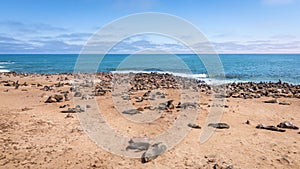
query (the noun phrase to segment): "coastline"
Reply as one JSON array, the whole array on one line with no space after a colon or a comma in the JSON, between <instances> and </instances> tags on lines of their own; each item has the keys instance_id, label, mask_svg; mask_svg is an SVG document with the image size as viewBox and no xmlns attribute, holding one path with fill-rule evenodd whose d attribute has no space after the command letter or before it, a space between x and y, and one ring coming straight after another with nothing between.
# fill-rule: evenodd
<instances>
[{"instance_id":1,"label":"coastline","mask_svg":"<svg viewBox=\"0 0 300 169\"><path fill-rule=\"evenodd\" d=\"M80 124L74 102L75 98L91 100L95 99L107 121L114 129L130 137L136 137L140 138L151 137L163 132L175 123L178 108L160 110L160 117L152 123L140 124L129 122L116 110L116 103L111 99L113 94L111 81L124 80L124 75L114 76L110 73L97 73L94 88L96 86L95 95L75 97L76 91L71 83L75 75L66 73L58 74L52 74L0 73L0 109L1 113L0 122L1 145L0 168L52 167L83 168L152 168L156 167L163 168L209 168L216 167L231 168L268 168L272 167L283 168L299 168L300 149L299 140L299 130L285 129L285 132L280 132L257 129L257 124L275 125L285 121L289 121L296 125L300 125L300 116L299 112L300 106L300 85L295 85L282 82L246 83L236 83L224 84L225 91L194 79L180 77L179 79L169 74L133 74L133 80L129 89L129 98L121 97L132 104L144 114L151 103L144 95L149 91L162 90L165 98L161 100L155 97L155 100L162 102L172 100L176 107L180 101L178 94L180 86L176 84L176 80L189 84L197 85L200 99L199 108L194 110L199 113L195 123L204 128L206 120L212 107L219 106L224 110L221 121L230 125L229 129L217 129L208 141L202 144L199 143L199 137L203 129L197 129L191 128L188 134L177 146L162 154L152 161L143 164L140 159L131 159L110 153L97 146L88 136ZM214 105L211 100L214 95L218 99L225 99L224 105ZM78 77L78 81L85 79L83 75ZM70 109L76 112L61 113Z\"/></svg>"}]
</instances>

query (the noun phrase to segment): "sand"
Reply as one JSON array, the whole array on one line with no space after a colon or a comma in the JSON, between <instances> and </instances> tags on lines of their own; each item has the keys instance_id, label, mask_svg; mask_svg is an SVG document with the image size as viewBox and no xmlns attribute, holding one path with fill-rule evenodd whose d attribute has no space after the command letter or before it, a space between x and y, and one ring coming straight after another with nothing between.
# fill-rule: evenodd
<instances>
[{"instance_id":1,"label":"sand","mask_svg":"<svg viewBox=\"0 0 300 169\"><path fill-rule=\"evenodd\" d=\"M69 91L71 86L54 87L54 90L48 91L40 90L46 85L57 84L60 77L62 83L71 82L64 78L72 79L72 75L48 75L27 75L26 77L0 74L0 97L0 168L214 168L300 168L300 137L299 130L286 129L286 132L278 132L254 128L259 124L276 125L284 121L289 121L296 125L300 126L300 98L278 98L279 101L289 102L291 105L282 105L275 103L263 103L271 97L264 97L251 99L235 98L226 98L224 111L221 121L230 125L230 129L217 129L207 141L200 145L199 140L202 129L190 129L186 137L173 148L167 151L148 163L142 163L140 158L133 159L119 156L104 150L93 141L84 130L80 124L77 113L67 114L60 111L69 108L58 108L69 103L69 107L75 107L72 94L70 93L71 100L53 103L45 103L48 97L61 91ZM176 111L163 111L163 116L152 123L138 124L125 119L115 108L111 92L103 96L94 96L107 122L116 130L130 137L152 137L163 132L176 121ZM211 95L204 92L200 94L200 107L197 111L197 119L195 123L203 128L208 115ZM19 84L26 82L28 86L19 86L18 90L13 86L4 86L7 80L15 81L19 79ZM179 102L175 89L164 89L169 94L166 99L174 99L174 104ZM137 108L147 105L147 101L138 103L131 99ZM146 91L133 92L131 97L139 96ZM248 119L251 124L244 124ZM38 88L37 84L42 84Z\"/></svg>"}]
</instances>

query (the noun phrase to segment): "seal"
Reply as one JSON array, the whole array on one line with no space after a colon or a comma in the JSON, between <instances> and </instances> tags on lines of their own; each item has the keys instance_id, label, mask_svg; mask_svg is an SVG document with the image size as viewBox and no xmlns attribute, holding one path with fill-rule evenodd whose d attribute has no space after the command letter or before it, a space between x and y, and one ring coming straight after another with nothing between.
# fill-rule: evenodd
<instances>
[{"instance_id":1,"label":"seal","mask_svg":"<svg viewBox=\"0 0 300 169\"><path fill-rule=\"evenodd\" d=\"M131 149L132 150L137 150L134 152L138 152L148 150L148 149L150 146L151 145L147 142L134 142L131 138L129 142L128 141L129 145L126 147L126 151L127 151Z\"/></svg>"},{"instance_id":2,"label":"seal","mask_svg":"<svg viewBox=\"0 0 300 169\"><path fill-rule=\"evenodd\" d=\"M277 127L282 128L292 129L297 130L300 128L296 126L291 122L287 121L283 121L285 122L281 122L281 123L277 125Z\"/></svg>"},{"instance_id":3,"label":"seal","mask_svg":"<svg viewBox=\"0 0 300 169\"><path fill-rule=\"evenodd\" d=\"M287 130L280 129L274 126L265 126L262 124L260 124L255 127L258 129L264 129L268 130L281 132L285 132Z\"/></svg>"},{"instance_id":4,"label":"seal","mask_svg":"<svg viewBox=\"0 0 300 169\"><path fill-rule=\"evenodd\" d=\"M157 158L157 157L163 153L167 150L167 146L161 142L157 142L159 143L156 143L150 146L148 150L144 153L143 154L141 158L142 163L146 163Z\"/></svg>"},{"instance_id":5,"label":"seal","mask_svg":"<svg viewBox=\"0 0 300 169\"><path fill-rule=\"evenodd\" d=\"M211 123L207 125L210 127L211 127L219 129L229 129L230 127L228 124L224 123Z\"/></svg>"}]
</instances>

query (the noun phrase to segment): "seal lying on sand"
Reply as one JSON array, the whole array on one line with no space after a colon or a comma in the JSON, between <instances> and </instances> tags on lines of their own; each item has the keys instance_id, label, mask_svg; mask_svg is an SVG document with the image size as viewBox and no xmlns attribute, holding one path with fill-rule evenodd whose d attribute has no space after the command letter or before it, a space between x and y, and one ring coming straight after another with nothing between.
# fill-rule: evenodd
<instances>
[{"instance_id":1,"label":"seal lying on sand","mask_svg":"<svg viewBox=\"0 0 300 169\"><path fill-rule=\"evenodd\" d=\"M219 129L229 129L230 127L228 124L224 123L211 123L207 125L210 127L211 127Z\"/></svg>"},{"instance_id":2,"label":"seal lying on sand","mask_svg":"<svg viewBox=\"0 0 300 169\"><path fill-rule=\"evenodd\" d=\"M167 146L161 142L157 143L156 143L150 146L148 150L144 153L143 154L141 158L142 163L146 163L150 161L155 159L156 158L161 154L165 152L167 150Z\"/></svg>"},{"instance_id":3,"label":"seal lying on sand","mask_svg":"<svg viewBox=\"0 0 300 169\"><path fill-rule=\"evenodd\" d=\"M292 123L288 121L285 121L281 123L276 126L280 128L285 128L298 130L300 128L296 126Z\"/></svg>"},{"instance_id":4,"label":"seal lying on sand","mask_svg":"<svg viewBox=\"0 0 300 169\"><path fill-rule=\"evenodd\" d=\"M198 124L189 123L188 126L189 127L197 129L201 129L201 126L197 125Z\"/></svg>"},{"instance_id":5,"label":"seal lying on sand","mask_svg":"<svg viewBox=\"0 0 300 169\"><path fill-rule=\"evenodd\" d=\"M125 114L132 115L139 114L143 114L141 112L135 109L131 109L129 110L124 111L121 113Z\"/></svg>"},{"instance_id":6,"label":"seal lying on sand","mask_svg":"<svg viewBox=\"0 0 300 169\"><path fill-rule=\"evenodd\" d=\"M128 143L129 143L129 146L126 147L126 151L130 149L132 150L136 150L136 152L147 150L148 150L148 149L150 146L150 144L146 142L135 142L131 139Z\"/></svg>"},{"instance_id":7,"label":"seal lying on sand","mask_svg":"<svg viewBox=\"0 0 300 169\"><path fill-rule=\"evenodd\" d=\"M264 129L268 130L281 132L285 132L285 130L277 128L278 127L272 126L265 126L262 124L260 124L255 127L259 129Z\"/></svg>"}]
</instances>

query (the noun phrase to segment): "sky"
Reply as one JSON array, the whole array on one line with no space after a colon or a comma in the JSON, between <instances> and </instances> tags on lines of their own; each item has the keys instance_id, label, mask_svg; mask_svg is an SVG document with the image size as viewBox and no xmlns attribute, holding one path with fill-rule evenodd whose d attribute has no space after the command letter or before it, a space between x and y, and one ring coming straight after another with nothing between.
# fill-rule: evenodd
<instances>
[{"instance_id":1,"label":"sky","mask_svg":"<svg viewBox=\"0 0 300 169\"><path fill-rule=\"evenodd\" d=\"M300 53L300 0L0 0L0 53L80 53L87 42L95 33L107 25L123 17L137 13L151 12L166 13L181 18L195 26L208 40L213 46L214 50L218 53ZM171 39L161 38L151 35L144 35L137 37L129 37L112 50L112 53L129 53L136 52L137 49L154 49L170 51L175 51L179 53L189 52L182 48L178 42ZM141 20L136 26L143 25L146 20ZM195 43L192 47L197 49L201 47Z\"/></svg>"}]
</instances>

